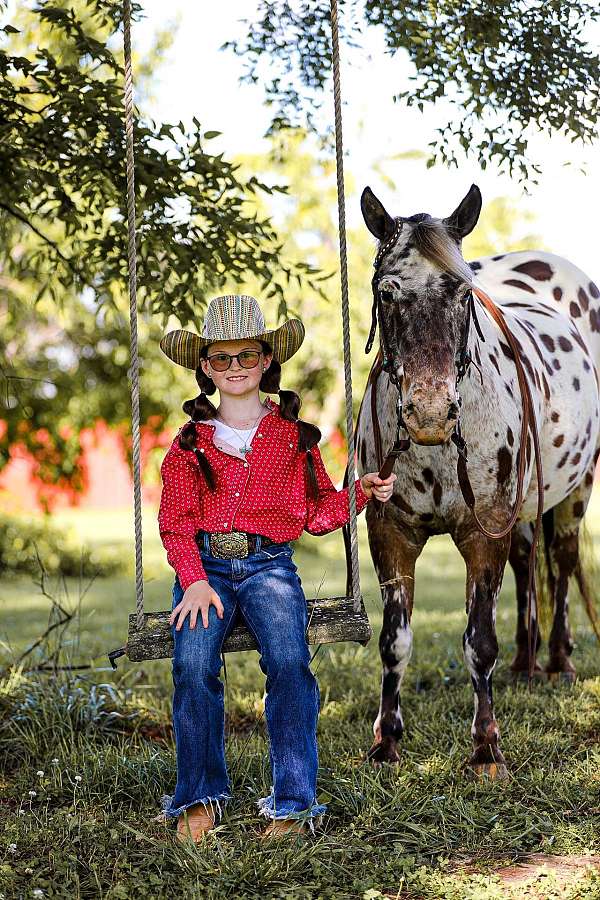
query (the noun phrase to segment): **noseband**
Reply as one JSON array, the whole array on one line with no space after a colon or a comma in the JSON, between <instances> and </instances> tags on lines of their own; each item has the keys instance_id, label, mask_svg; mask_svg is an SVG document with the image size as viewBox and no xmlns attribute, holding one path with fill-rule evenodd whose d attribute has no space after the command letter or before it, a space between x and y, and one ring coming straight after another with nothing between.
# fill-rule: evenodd
<instances>
[{"instance_id":1,"label":"noseband","mask_svg":"<svg viewBox=\"0 0 600 900\"><path fill-rule=\"evenodd\" d=\"M529 682L532 678L537 636L537 617L534 613L536 601L535 584L535 561L544 503L544 486L539 439L531 392L517 343L501 311L486 293L474 285L467 294L467 313L461 346L456 356L455 367L459 413L451 438L457 449L457 476L463 499L473 515L478 530L488 539L500 539L507 536L517 521L522 506L526 459L527 434L531 432L536 468L537 494L537 512L529 560L528 620ZM507 341L512 352L520 390L522 409L520 448L518 456L517 489L514 506L505 527L498 531L489 531L480 520L475 508L475 496L469 479L467 466L468 456L467 445L461 433L460 420L461 398L457 388L472 363L468 345L471 322L473 322L480 340L485 340L478 321L474 294L496 323ZM403 408L401 385L394 362L394 354L382 307L382 292L379 287L378 273L383 259L396 243L403 228L404 219L396 216L394 233L380 247L373 263L374 271L372 282L373 301L371 326L365 350L368 354L372 347L379 317L380 336L382 356L378 356L369 375L371 386L371 409L376 451L380 478L386 478L391 474L397 456L410 448L411 441L402 416ZM377 379L381 371L385 371L398 392L396 434L394 444L384 460L376 404ZM375 499L375 508L379 517L383 516L384 505ZM398 504L405 512L409 510L402 498L397 497ZM401 429L406 431L407 438L400 438Z\"/></svg>"}]
</instances>

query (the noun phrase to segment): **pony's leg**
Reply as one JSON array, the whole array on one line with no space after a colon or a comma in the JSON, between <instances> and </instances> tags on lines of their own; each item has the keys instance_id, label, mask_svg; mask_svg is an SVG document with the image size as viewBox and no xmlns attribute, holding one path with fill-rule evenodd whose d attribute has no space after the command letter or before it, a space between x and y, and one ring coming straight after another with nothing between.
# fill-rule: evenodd
<instances>
[{"instance_id":1,"label":"pony's leg","mask_svg":"<svg viewBox=\"0 0 600 900\"><path fill-rule=\"evenodd\" d=\"M373 727L375 739L367 757L375 765L399 762L397 743L403 732L403 722L400 704L400 686L412 652L412 631L410 625L413 604L415 563L426 541L426 537L420 533L403 529L387 514L380 519L374 515L368 515L368 532L371 554L381 588L383 604L383 622L379 643L382 666L381 694L379 712Z\"/></svg>"},{"instance_id":2,"label":"pony's leg","mask_svg":"<svg viewBox=\"0 0 600 900\"><path fill-rule=\"evenodd\" d=\"M485 774L493 778L506 777L507 773L504 758L499 748L499 731L493 710L492 675L497 660L498 646L495 627L497 598L501 588L503 575L509 551L510 536L500 540L492 540L470 530L468 534L456 538L456 542L465 561L467 569L466 607L468 619L463 638L464 658L473 683L475 712L471 731L474 748L468 764L477 775Z\"/></svg>"},{"instance_id":3,"label":"pony's leg","mask_svg":"<svg viewBox=\"0 0 600 900\"><path fill-rule=\"evenodd\" d=\"M527 621L529 590L529 558L533 534L533 523L523 522L515 525L511 533L511 542L509 556L509 561L515 575L517 608L516 649L515 657L511 665L511 669L515 676L527 676L529 671L528 654L528 626ZM533 673L543 674L540 666L536 661ZM536 651L539 649L540 639L538 631ZM539 552L543 552L541 546Z\"/></svg>"},{"instance_id":4,"label":"pony's leg","mask_svg":"<svg viewBox=\"0 0 600 900\"><path fill-rule=\"evenodd\" d=\"M551 534L548 534L549 572L550 587L553 599L553 622L549 642L549 659L545 670L551 680L561 678L567 681L575 681L576 671L570 659L573 647L568 618L568 589L570 577L575 574L580 565L579 548L579 530L591 493L593 482L593 467L584 479L575 490L552 510L553 516Z\"/></svg>"}]
</instances>

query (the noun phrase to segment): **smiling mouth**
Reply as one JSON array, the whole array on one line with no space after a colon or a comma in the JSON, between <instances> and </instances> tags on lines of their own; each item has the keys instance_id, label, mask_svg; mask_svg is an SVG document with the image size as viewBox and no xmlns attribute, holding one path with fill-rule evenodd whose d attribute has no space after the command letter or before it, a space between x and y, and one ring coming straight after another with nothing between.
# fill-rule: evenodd
<instances>
[{"instance_id":1,"label":"smiling mouth","mask_svg":"<svg viewBox=\"0 0 600 900\"><path fill-rule=\"evenodd\" d=\"M246 376L231 376L226 380L233 381L239 381L244 380L248 377Z\"/></svg>"}]
</instances>

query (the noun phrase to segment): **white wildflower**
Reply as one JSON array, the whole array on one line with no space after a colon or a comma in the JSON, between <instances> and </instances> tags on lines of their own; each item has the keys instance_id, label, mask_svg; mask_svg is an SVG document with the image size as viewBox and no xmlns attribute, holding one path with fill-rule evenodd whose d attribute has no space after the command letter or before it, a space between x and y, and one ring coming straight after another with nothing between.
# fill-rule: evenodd
<instances>
[{"instance_id":1,"label":"white wildflower","mask_svg":"<svg viewBox=\"0 0 600 900\"><path fill-rule=\"evenodd\" d=\"M33 797L37 796L37 792L33 790L31 790L28 792L29 796L33 798Z\"/></svg>"},{"instance_id":2,"label":"white wildflower","mask_svg":"<svg viewBox=\"0 0 600 900\"><path fill-rule=\"evenodd\" d=\"M37 888L32 891L32 895L35 897L42 897L44 896L43 891L41 888Z\"/></svg>"},{"instance_id":3,"label":"white wildflower","mask_svg":"<svg viewBox=\"0 0 600 900\"><path fill-rule=\"evenodd\" d=\"M16 854L17 850L17 846L15 843L11 843L8 847L8 851L12 854Z\"/></svg>"},{"instance_id":4,"label":"white wildflower","mask_svg":"<svg viewBox=\"0 0 600 900\"><path fill-rule=\"evenodd\" d=\"M59 759L57 758L53 758L52 761L53 764L57 764L59 763Z\"/></svg>"},{"instance_id":5,"label":"white wildflower","mask_svg":"<svg viewBox=\"0 0 600 900\"><path fill-rule=\"evenodd\" d=\"M36 773L38 777L43 777L44 775L45 774L43 770L38 770Z\"/></svg>"},{"instance_id":6,"label":"white wildflower","mask_svg":"<svg viewBox=\"0 0 600 900\"><path fill-rule=\"evenodd\" d=\"M33 873L33 869L29 867L28 867L24 869L24 873L27 875L32 875Z\"/></svg>"},{"instance_id":7,"label":"white wildflower","mask_svg":"<svg viewBox=\"0 0 600 900\"><path fill-rule=\"evenodd\" d=\"M75 781L80 782L82 781L82 776L78 775L75 776Z\"/></svg>"}]
</instances>

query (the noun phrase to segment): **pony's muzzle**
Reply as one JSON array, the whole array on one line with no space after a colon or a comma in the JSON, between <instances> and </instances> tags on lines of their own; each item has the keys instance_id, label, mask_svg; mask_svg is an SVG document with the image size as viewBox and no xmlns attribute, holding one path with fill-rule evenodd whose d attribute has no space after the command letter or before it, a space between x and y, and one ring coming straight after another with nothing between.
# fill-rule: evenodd
<instances>
[{"instance_id":1,"label":"pony's muzzle","mask_svg":"<svg viewBox=\"0 0 600 900\"><path fill-rule=\"evenodd\" d=\"M449 440L459 415L459 406L456 398L449 393L446 382L440 385L413 386L408 392L403 408L403 419L411 439L415 444L430 445L437 445L445 443Z\"/></svg>"}]
</instances>

